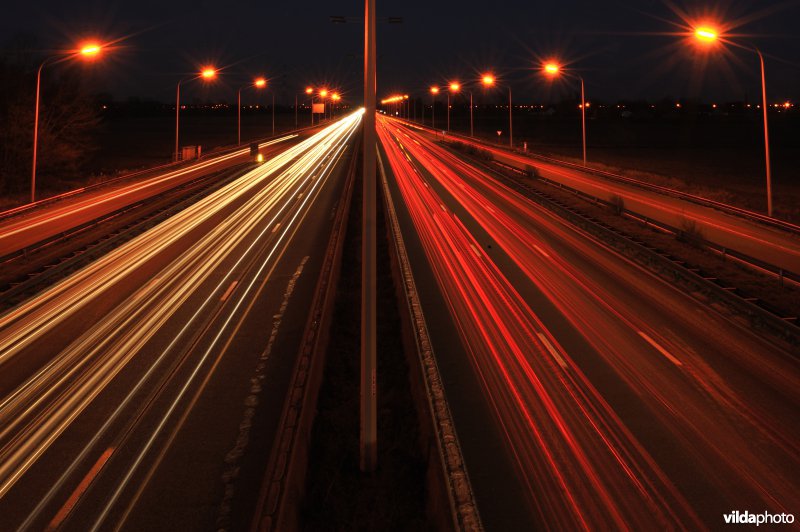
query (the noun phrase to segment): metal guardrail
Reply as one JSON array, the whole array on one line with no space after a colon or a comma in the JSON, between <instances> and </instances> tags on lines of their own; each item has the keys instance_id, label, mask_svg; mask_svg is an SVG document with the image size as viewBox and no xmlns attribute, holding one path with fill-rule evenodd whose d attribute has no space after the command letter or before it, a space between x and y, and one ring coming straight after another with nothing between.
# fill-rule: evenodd
<instances>
[{"instance_id":1,"label":"metal guardrail","mask_svg":"<svg viewBox=\"0 0 800 532\"><path fill-rule=\"evenodd\" d=\"M121 182L164 170L180 168L182 165L188 167L200 161L206 161L227 155L239 150L245 153L248 149L241 146L225 146L215 149L197 159L189 161L176 161L128 173L103 181L42 199L35 202L29 203L0 212L0 221L22 214L39 207L52 204L82 193L115 184ZM274 136L262 138L257 141L260 145L283 136L295 134L320 126L316 125L288 131Z\"/></svg>"},{"instance_id":2,"label":"metal guardrail","mask_svg":"<svg viewBox=\"0 0 800 532\"><path fill-rule=\"evenodd\" d=\"M674 189L654 184L602 170L529 152L524 152L517 150L509 150L508 146L496 144L476 137L471 137L450 131L444 138L472 142L505 152L511 155L526 157L534 161L539 161L580 171L661 194L673 197L711 208L756 222L767 225L800 235L800 226L786 221L763 214ZM437 134L437 130L412 122L401 120L402 121Z\"/></svg>"},{"instance_id":3,"label":"metal guardrail","mask_svg":"<svg viewBox=\"0 0 800 532\"><path fill-rule=\"evenodd\" d=\"M378 151L378 164L387 212L387 220L394 244L401 275L402 291L405 296L420 365L421 376L425 388L429 414L432 422L438 453L449 501L453 528L459 531L482 531L483 527L472 487L464 461L463 455L447 400L425 320L396 212L391 196L380 151Z\"/></svg>"},{"instance_id":4,"label":"metal guardrail","mask_svg":"<svg viewBox=\"0 0 800 532\"><path fill-rule=\"evenodd\" d=\"M689 292L701 294L711 302L721 303L733 312L748 319L752 326L776 336L795 346L800 346L800 327L797 323L797 318L781 316L774 309L756 304L753 299L739 294L736 288L718 284L714 278L706 277L691 268L686 267L685 263L641 242L635 241L622 232L546 197L531 187L510 178L482 163L483 167L504 178L517 189L521 189L526 196L572 224L601 240L618 252L632 259L669 280L672 284L681 286ZM594 200L610 205L609 202L580 193ZM668 229L673 232L678 230L653 222L656 226ZM561 188L571 190L562 184Z\"/></svg>"},{"instance_id":5,"label":"metal guardrail","mask_svg":"<svg viewBox=\"0 0 800 532\"><path fill-rule=\"evenodd\" d=\"M242 170L242 164L215 174L210 186L205 185L199 190L192 192L188 196L182 195L169 203L151 211L122 228L82 248L76 253L53 264L47 265L41 273L29 274L24 280L9 283L9 288L0 293L0 310L9 305L10 301L53 279L57 279L89 261L101 256L119 245L178 212L236 178ZM140 208L148 203L146 199L117 210L105 216L88 222L33 245L38 249L48 246L77 235L100 224ZM0 258L0 263L22 256L29 248L25 249ZM186 184L187 185L210 179L210 175Z\"/></svg>"},{"instance_id":6,"label":"metal guardrail","mask_svg":"<svg viewBox=\"0 0 800 532\"><path fill-rule=\"evenodd\" d=\"M705 239L698 235L692 235L691 239L699 245L726 257L732 258L741 262L748 266L756 268L774 276L781 282L790 281L800 286L800 274L781 268L755 257L727 248L716 243ZM686 232L684 230L627 209L623 208L621 214L644 223L644 224L658 228L663 231L678 235ZM536 176L537 181L542 181L590 201L608 206L614 207L610 201L597 197L543 176ZM502 166L510 170L522 174L526 173L516 168L496 161L492 161L497 165Z\"/></svg>"}]
</instances>

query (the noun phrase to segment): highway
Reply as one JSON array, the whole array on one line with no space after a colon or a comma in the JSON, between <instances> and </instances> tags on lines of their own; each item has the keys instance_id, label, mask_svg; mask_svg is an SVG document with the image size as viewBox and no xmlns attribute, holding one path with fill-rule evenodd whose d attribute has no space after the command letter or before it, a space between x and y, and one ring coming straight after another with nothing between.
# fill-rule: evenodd
<instances>
[{"instance_id":1,"label":"highway","mask_svg":"<svg viewBox=\"0 0 800 532\"><path fill-rule=\"evenodd\" d=\"M450 139L465 143L491 152L495 160L523 169L527 166L535 166L542 176L595 197L607 200L615 196L622 197L626 209L676 228L682 229L693 222L704 238L726 248L731 249L791 272L800 272L800 235L721 211L713 208L645 189L631 184L606 179L594 174L544 160L528 156L454 134ZM433 134L425 134L429 138L433 138Z\"/></svg>"},{"instance_id":2,"label":"highway","mask_svg":"<svg viewBox=\"0 0 800 532\"><path fill-rule=\"evenodd\" d=\"M220 155L212 155L195 162L181 165L177 168L154 172L151 176L128 181L123 180L79 194L71 195L42 209L26 210L17 215L0 218L0 256L4 256L60 233L142 200L146 199L212 172L216 172L249 160L249 147L231 151ZM291 133L259 144L262 153L269 158L317 132L320 128L310 128L297 133Z\"/></svg>"},{"instance_id":3,"label":"highway","mask_svg":"<svg viewBox=\"0 0 800 532\"><path fill-rule=\"evenodd\" d=\"M4 530L196 530L246 526L266 462L280 414L330 232L331 221L342 194L347 164L362 117L357 111L271 157L266 162L1 316L0 332L0 528ZM49 215L36 212L25 219L45 221ZM146 186L161 186L159 177ZM62 213L60 203L51 212Z\"/></svg>"},{"instance_id":4,"label":"highway","mask_svg":"<svg viewBox=\"0 0 800 532\"><path fill-rule=\"evenodd\" d=\"M552 215L528 199L433 143L429 135L380 116L378 129L389 192L397 212L440 369L483 521L488 530L552 529L557 530L623 529L648 530L721 528L724 514L739 509L754 512L796 512L800 504L800 429L795 421L800 407L800 363L788 347L757 335L741 324L705 306Z\"/></svg>"}]
</instances>

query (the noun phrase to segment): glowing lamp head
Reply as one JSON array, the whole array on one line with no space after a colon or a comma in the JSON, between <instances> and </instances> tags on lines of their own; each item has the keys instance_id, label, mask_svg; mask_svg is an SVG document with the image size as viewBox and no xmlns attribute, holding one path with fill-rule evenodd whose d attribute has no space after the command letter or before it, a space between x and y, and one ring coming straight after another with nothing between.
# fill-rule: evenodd
<instances>
[{"instance_id":1,"label":"glowing lamp head","mask_svg":"<svg viewBox=\"0 0 800 532\"><path fill-rule=\"evenodd\" d=\"M87 43L82 46L80 50L80 54L85 57L94 57L98 55L101 50L101 46L96 43Z\"/></svg>"},{"instance_id":2,"label":"glowing lamp head","mask_svg":"<svg viewBox=\"0 0 800 532\"><path fill-rule=\"evenodd\" d=\"M460 83L456 82L452 82L451 84L450 82L449 88L451 92L458 92L460 89L461 88Z\"/></svg>"},{"instance_id":3,"label":"glowing lamp head","mask_svg":"<svg viewBox=\"0 0 800 532\"><path fill-rule=\"evenodd\" d=\"M707 44L713 43L718 40L719 35L717 30L710 26L701 26L696 28L694 34L695 38L702 43Z\"/></svg>"},{"instance_id":4,"label":"glowing lamp head","mask_svg":"<svg viewBox=\"0 0 800 532\"><path fill-rule=\"evenodd\" d=\"M561 67L557 63L553 62L549 62L544 65L543 69L545 74L550 77L554 77L558 75L561 71Z\"/></svg>"},{"instance_id":5,"label":"glowing lamp head","mask_svg":"<svg viewBox=\"0 0 800 532\"><path fill-rule=\"evenodd\" d=\"M339 101L341 97L340 96L338 93L334 92L331 96L332 100L337 101Z\"/></svg>"},{"instance_id":6,"label":"glowing lamp head","mask_svg":"<svg viewBox=\"0 0 800 532\"><path fill-rule=\"evenodd\" d=\"M485 86L490 86L494 85L496 80L494 76L490 74L485 74L482 78L482 84Z\"/></svg>"},{"instance_id":7,"label":"glowing lamp head","mask_svg":"<svg viewBox=\"0 0 800 532\"><path fill-rule=\"evenodd\" d=\"M311 87L307 87L305 90L306 94L312 94L313 92L313 88Z\"/></svg>"},{"instance_id":8,"label":"glowing lamp head","mask_svg":"<svg viewBox=\"0 0 800 532\"><path fill-rule=\"evenodd\" d=\"M438 94L440 91L440 89L438 87L434 86L430 88L430 92L434 95Z\"/></svg>"},{"instance_id":9,"label":"glowing lamp head","mask_svg":"<svg viewBox=\"0 0 800 532\"><path fill-rule=\"evenodd\" d=\"M325 89L324 89L320 91L319 95L323 98L327 97L328 93L329 92Z\"/></svg>"},{"instance_id":10,"label":"glowing lamp head","mask_svg":"<svg viewBox=\"0 0 800 532\"><path fill-rule=\"evenodd\" d=\"M217 73L216 69L212 68L208 67L210 68L204 68L201 72L201 77L206 80L211 80L215 78L217 74Z\"/></svg>"},{"instance_id":11,"label":"glowing lamp head","mask_svg":"<svg viewBox=\"0 0 800 532\"><path fill-rule=\"evenodd\" d=\"M267 83L266 79L262 78L257 78L254 82L254 86L258 88L262 88L266 87Z\"/></svg>"}]
</instances>

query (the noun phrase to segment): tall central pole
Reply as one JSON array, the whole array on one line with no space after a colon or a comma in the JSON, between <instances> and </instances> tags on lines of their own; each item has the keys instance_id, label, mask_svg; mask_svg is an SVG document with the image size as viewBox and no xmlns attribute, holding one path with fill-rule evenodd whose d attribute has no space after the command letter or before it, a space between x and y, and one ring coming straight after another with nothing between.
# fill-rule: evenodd
<instances>
[{"instance_id":1,"label":"tall central pole","mask_svg":"<svg viewBox=\"0 0 800 532\"><path fill-rule=\"evenodd\" d=\"M361 355L360 466L361 472L373 472L377 467L376 344L376 202L376 57L375 16L375 0L365 0L365 26L364 100L363 191L362 264L362 308Z\"/></svg>"}]
</instances>

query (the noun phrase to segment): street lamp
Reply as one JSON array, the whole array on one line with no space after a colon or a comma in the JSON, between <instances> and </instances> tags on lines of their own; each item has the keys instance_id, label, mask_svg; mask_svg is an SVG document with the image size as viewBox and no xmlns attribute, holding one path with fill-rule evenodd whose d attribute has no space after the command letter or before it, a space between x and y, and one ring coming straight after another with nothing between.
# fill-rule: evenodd
<instances>
[{"instance_id":1,"label":"street lamp","mask_svg":"<svg viewBox=\"0 0 800 532\"><path fill-rule=\"evenodd\" d=\"M314 91L313 87L308 86L305 90L305 93L310 96L311 117L311 125L313 126L313 92Z\"/></svg>"},{"instance_id":2,"label":"street lamp","mask_svg":"<svg viewBox=\"0 0 800 532\"><path fill-rule=\"evenodd\" d=\"M513 131L512 108L512 93L510 85L506 86L508 93L509 117L509 146L513 148ZM496 82L496 77L492 74L488 73L484 74L481 80L482 84L486 87L499 86Z\"/></svg>"},{"instance_id":3,"label":"street lamp","mask_svg":"<svg viewBox=\"0 0 800 532\"><path fill-rule=\"evenodd\" d=\"M334 92L331 96L332 101L335 102L333 105L341 100L341 96L336 92ZM333 120L333 112L334 110L332 106L331 113L331 117Z\"/></svg>"},{"instance_id":4,"label":"street lamp","mask_svg":"<svg viewBox=\"0 0 800 532\"><path fill-rule=\"evenodd\" d=\"M758 55L760 65L763 121L765 154L765 164L767 195L767 210L768 216L773 217L773 207L771 179L771 166L769 142L768 113L765 68L765 62L762 52L756 47L749 45L736 45L754 52ZM713 26L704 25L696 27L693 33L696 40L702 45L709 47L715 45L722 38L719 31Z\"/></svg>"},{"instance_id":5,"label":"street lamp","mask_svg":"<svg viewBox=\"0 0 800 532\"><path fill-rule=\"evenodd\" d=\"M461 87L460 83L456 82L451 82L449 85L447 95L447 131L450 132L450 93L456 93L460 91Z\"/></svg>"},{"instance_id":6,"label":"street lamp","mask_svg":"<svg viewBox=\"0 0 800 532\"><path fill-rule=\"evenodd\" d=\"M179 122L180 100L180 88L182 83L192 81L198 79L202 79L206 81L211 81L215 79L217 75L217 70L212 67L204 67L198 75L192 77L179 80L176 89L176 116L174 160L179 161Z\"/></svg>"},{"instance_id":7,"label":"street lamp","mask_svg":"<svg viewBox=\"0 0 800 532\"><path fill-rule=\"evenodd\" d=\"M93 59L99 55L104 46L97 43L86 43L80 48L76 50L55 54L43 60L37 71L35 107L34 132L32 162L31 185L31 203L35 202L36 192L36 183L38 140L38 131L40 108L40 96L41 76L43 68L49 64L54 64L80 56L88 60Z\"/></svg>"},{"instance_id":8,"label":"street lamp","mask_svg":"<svg viewBox=\"0 0 800 532\"><path fill-rule=\"evenodd\" d=\"M586 119L585 112L586 108L585 95L585 84L582 76L577 76L580 82L581 92L581 103L580 107L581 111L582 127L582 143L583 165L587 166L586 130ZM563 71L561 65L552 61L544 64L542 68L544 75L552 79L559 76Z\"/></svg>"},{"instance_id":9,"label":"street lamp","mask_svg":"<svg viewBox=\"0 0 800 532\"><path fill-rule=\"evenodd\" d=\"M430 91L432 95L432 128L435 129L435 108L436 96L440 91L439 87L435 86L430 87Z\"/></svg>"},{"instance_id":10,"label":"street lamp","mask_svg":"<svg viewBox=\"0 0 800 532\"><path fill-rule=\"evenodd\" d=\"M237 121L238 141L238 145L241 145L241 93L243 89L253 87L260 89L266 87L267 83L266 79L264 77L255 79L252 83L245 86L239 88L237 95ZM274 136L274 130L273 133Z\"/></svg>"},{"instance_id":11,"label":"street lamp","mask_svg":"<svg viewBox=\"0 0 800 532\"><path fill-rule=\"evenodd\" d=\"M321 89L319 92L319 96L322 101L323 105L323 116L320 120L325 120L326 110L326 106L325 101L328 95L328 90L326 89Z\"/></svg>"}]
</instances>

